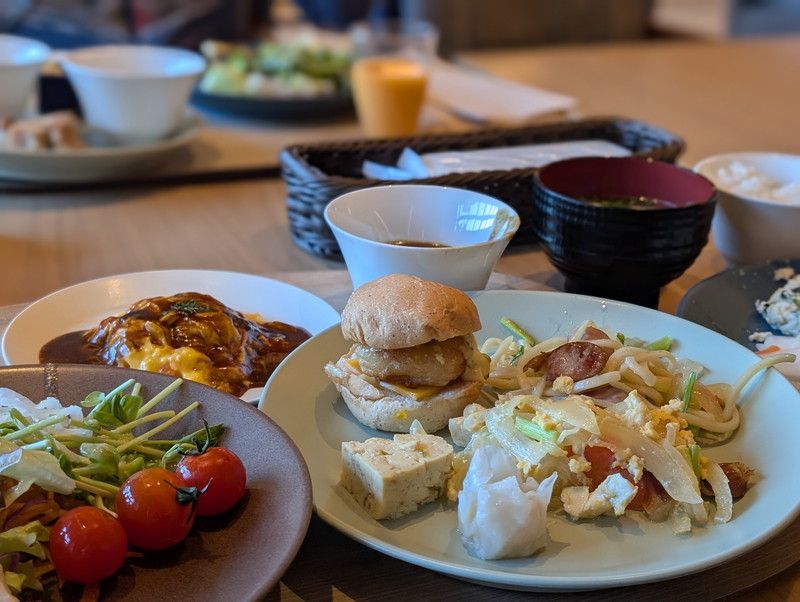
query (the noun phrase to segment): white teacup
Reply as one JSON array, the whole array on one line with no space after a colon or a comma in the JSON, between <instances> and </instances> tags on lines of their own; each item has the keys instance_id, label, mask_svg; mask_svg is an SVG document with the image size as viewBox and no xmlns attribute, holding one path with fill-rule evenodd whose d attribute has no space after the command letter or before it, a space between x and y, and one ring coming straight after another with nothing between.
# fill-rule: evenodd
<instances>
[{"instance_id":1,"label":"white teacup","mask_svg":"<svg viewBox=\"0 0 800 602\"><path fill-rule=\"evenodd\" d=\"M38 76L40 69L50 55L50 50L48 46L35 40L12 35L0 34L0 117L8 117L13 118L19 116L25 108L25 104L32 92Z\"/></svg>"},{"instance_id":2,"label":"white teacup","mask_svg":"<svg viewBox=\"0 0 800 602\"><path fill-rule=\"evenodd\" d=\"M426 185L390 185L359 190L342 195L328 204L324 214L326 221L332 229L346 262L354 288L382 276L394 273L405 273L436 281L464 290L479 290L485 288L494 266L520 225L519 215L507 204L486 195L464 189ZM415 243L447 245L442 247L414 246Z\"/></svg>"},{"instance_id":3,"label":"white teacup","mask_svg":"<svg viewBox=\"0 0 800 602\"><path fill-rule=\"evenodd\" d=\"M206 62L199 54L182 49L153 46L107 45L86 48L66 53L62 61L62 65L78 97L86 120L89 125L106 131L123 141L143 142L161 139L175 131L185 119L186 105L192 89L205 68Z\"/></svg>"}]
</instances>

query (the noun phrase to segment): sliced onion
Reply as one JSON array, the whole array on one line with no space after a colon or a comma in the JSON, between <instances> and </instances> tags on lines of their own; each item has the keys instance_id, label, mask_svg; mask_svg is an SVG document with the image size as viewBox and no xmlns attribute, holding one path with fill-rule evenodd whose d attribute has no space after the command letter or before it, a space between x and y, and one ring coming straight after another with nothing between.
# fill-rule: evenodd
<instances>
[{"instance_id":1,"label":"sliced onion","mask_svg":"<svg viewBox=\"0 0 800 602\"><path fill-rule=\"evenodd\" d=\"M611 371L596 376L577 381L573 387L573 392L578 393L603 386L611 384L620 380L620 373L617 371Z\"/></svg>"},{"instance_id":2,"label":"sliced onion","mask_svg":"<svg viewBox=\"0 0 800 602\"><path fill-rule=\"evenodd\" d=\"M718 464L714 462L710 462L707 466L708 475L707 480L713 491L715 497L716 509L714 520L719 523L725 523L731 520L732 516L733 500L728 479L724 472Z\"/></svg>"},{"instance_id":3,"label":"sliced onion","mask_svg":"<svg viewBox=\"0 0 800 602\"><path fill-rule=\"evenodd\" d=\"M662 446L645 436L637 430L628 427L617 419L609 416L602 419L599 424L602 440L610 444L617 450L630 449L632 453L637 455L642 459L647 470L651 472L661 484L669 495L676 501L691 504L702 503L698 481L692 469L682 456L675 448Z\"/></svg>"},{"instance_id":4,"label":"sliced onion","mask_svg":"<svg viewBox=\"0 0 800 602\"><path fill-rule=\"evenodd\" d=\"M596 435L600 434L599 428L595 414L586 403L581 396L571 396L562 400L556 401L546 400L539 398L531 398L527 400L533 407L554 419L585 430Z\"/></svg>"},{"instance_id":5,"label":"sliced onion","mask_svg":"<svg viewBox=\"0 0 800 602\"><path fill-rule=\"evenodd\" d=\"M515 426L513 412L502 411L502 406L486 412L485 421L488 431L502 447L516 456L520 460L537 466L547 454L564 455L565 452L552 443L541 442L533 440L519 432Z\"/></svg>"}]
</instances>

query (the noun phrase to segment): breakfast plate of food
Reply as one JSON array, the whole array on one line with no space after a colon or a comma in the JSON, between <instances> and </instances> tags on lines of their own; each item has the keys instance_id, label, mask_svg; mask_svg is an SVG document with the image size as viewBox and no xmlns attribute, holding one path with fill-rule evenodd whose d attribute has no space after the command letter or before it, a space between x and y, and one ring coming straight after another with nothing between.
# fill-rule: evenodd
<instances>
[{"instance_id":1,"label":"breakfast plate of food","mask_svg":"<svg viewBox=\"0 0 800 602\"><path fill-rule=\"evenodd\" d=\"M788 259L729 269L704 280L691 287L681 300L678 310L680 316L716 331L754 350L763 357L786 352L798 354L800 349L800 260ZM800 362L780 364L776 367L794 382L800 382ZM724 304L719 303L719 299L726 299Z\"/></svg>"},{"instance_id":2,"label":"breakfast plate of food","mask_svg":"<svg viewBox=\"0 0 800 602\"><path fill-rule=\"evenodd\" d=\"M199 48L210 63L191 99L196 106L218 112L242 117L280 121L304 121L326 119L353 113L353 104L349 87L350 54L346 50L322 43L314 36L302 36L289 40L267 40L254 45L207 40Z\"/></svg>"},{"instance_id":3,"label":"breakfast plate of food","mask_svg":"<svg viewBox=\"0 0 800 602\"><path fill-rule=\"evenodd\" d=\"M167 597L192 599L201 591L204 599L261 600L278 581L295 556L305 536L311 516L311 492L307 469L297 448L280 428L256 409L221 391L165 375L120 368L69 365L0 367L0 413L3 417L1 480L4 504L0 536L3 543L2 584L4 599L99 600L145 601Z\"/></svg>"},{"instance_id":4,"label":"breakfast plate of food","mask_svg":"<svg viewBox=\"0 0 800 602\"><path fill-rule=\"evenodd\" d=\"M176 131L163 139L144 143L127 144L113 139L103 132L88 127L71 111L57 111L33 117L0 123L0 178L34 182L94 182L116 177L133 175L143 170L156 168L175 153L189 145L198 136L200 121L196 116L188 115Z\"/></svg>"},{"instance_id":5,"label":"breakfast plate of food","mask_svg":"<svg viewBox=\"0 0 800 602\"><path fill-rule=\"evenodd\" d=\"M357 289L342 312L342 321L302 345L270 378L259 407L292 437L309 465L317 514L349 536L388 555L452 576L489 585L535 591L566 591L604 588L658 581L697 572L729 560L766 541L788 525L800 511L800 485L785 477L782 466L793 451L793 424L800 419L800 394L771 365L792 358L784 354L765 359L721 335L677 317L633 305L590 297L551 292L487 291L467 294L413 277L389 276Z\"/></svg>"},{"instance_id":6,"label":"breakfast plate of food","mask_svg":"<svg viewBox=\"0 0 800 602\"><path fill-rule=\"evenodd\" d=\"M5 364L74 363L113 365L159 372L207 384L238 396L256 395L276 366L303 341L338 321L338 313L325 301L306 291L282 282L254 275L220 271L196 270L167 270L111 276L78 284L55 292L31 304L11 321L2 339L2 353Z\"/></svg>"}]
</instances>

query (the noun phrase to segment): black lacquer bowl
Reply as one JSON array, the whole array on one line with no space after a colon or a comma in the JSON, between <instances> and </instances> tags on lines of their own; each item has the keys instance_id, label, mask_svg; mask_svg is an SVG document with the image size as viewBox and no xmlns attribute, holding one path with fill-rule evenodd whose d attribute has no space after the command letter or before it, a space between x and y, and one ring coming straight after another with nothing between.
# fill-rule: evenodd
<instances>
[{"instance_id":1,"label":"black lacquer bowl","mask_svg":"<svg viewBox=\"0 0 800 602\"><path fill-rule=\"evenodd\" d=\"M653 307L657 306L660 288L679 276L691 265L707 242L716 199L716 190L708 180L688 170L666 163L634 157L624 158L598 158L565 159L548 165L537 172L534 186L535 228L548 258L565 277L565 289L569 292L588 294L632 302ZM634 208L618 200L634 198L657 202L655 206Z\"/></svg>"}]
</instances>

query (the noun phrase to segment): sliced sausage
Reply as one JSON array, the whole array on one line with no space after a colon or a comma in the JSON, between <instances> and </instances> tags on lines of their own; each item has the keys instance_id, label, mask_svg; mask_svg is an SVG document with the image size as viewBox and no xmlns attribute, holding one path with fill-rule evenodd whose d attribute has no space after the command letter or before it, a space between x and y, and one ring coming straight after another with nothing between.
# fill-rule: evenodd
<instances>
[{"instance_id":1,"label":"sliced sausage","mask_svg":"<svg viewBox=\"0 0 800 602\"><path fill-rule=\"evenodd\" d=\"M628 396L627 392L621 389L609 385L605 385L595 389L584 391L583 394L592 398L596 404L602 407L606 407L622 401Z\"/></svg>"},{"instance_id":2,"label":"sliced sausage","mask_svg":"<svg viewBox=\"0 0 800 602\"><path fill-rule=\"evenodd\" d=\"M745 464L740 462L733 462L729 463L720 463L720 467L723 471L728 479L732 497L735 499L743 497L748 489L748 482L753 472L753 470Z\"/></svg>"},{"instance_id":3,"label":"sliced sausage","mask_svg":"<svg viewBox=\"0 0 800 602\"><path fill-rule=\"evenodd\" d=\"M597 340L607 340L611 338L603 331L597 328L592 326L588 326L585 331L582 340L586 341Z\"/></svg>"},{"instance_id":4,"label":"sliced sausage","mask_svg":"<svg viewBox=\"0 0 800 602\"><path fill-rule=\"evenodd\" d=\"M552 351L544 363L545 374L548 380L553 380L560 376L567 376L577 381L592 377L600 373L603 369L613 350L587 342L579 341L566 343Z\"/></svg>"}]
</instances>

